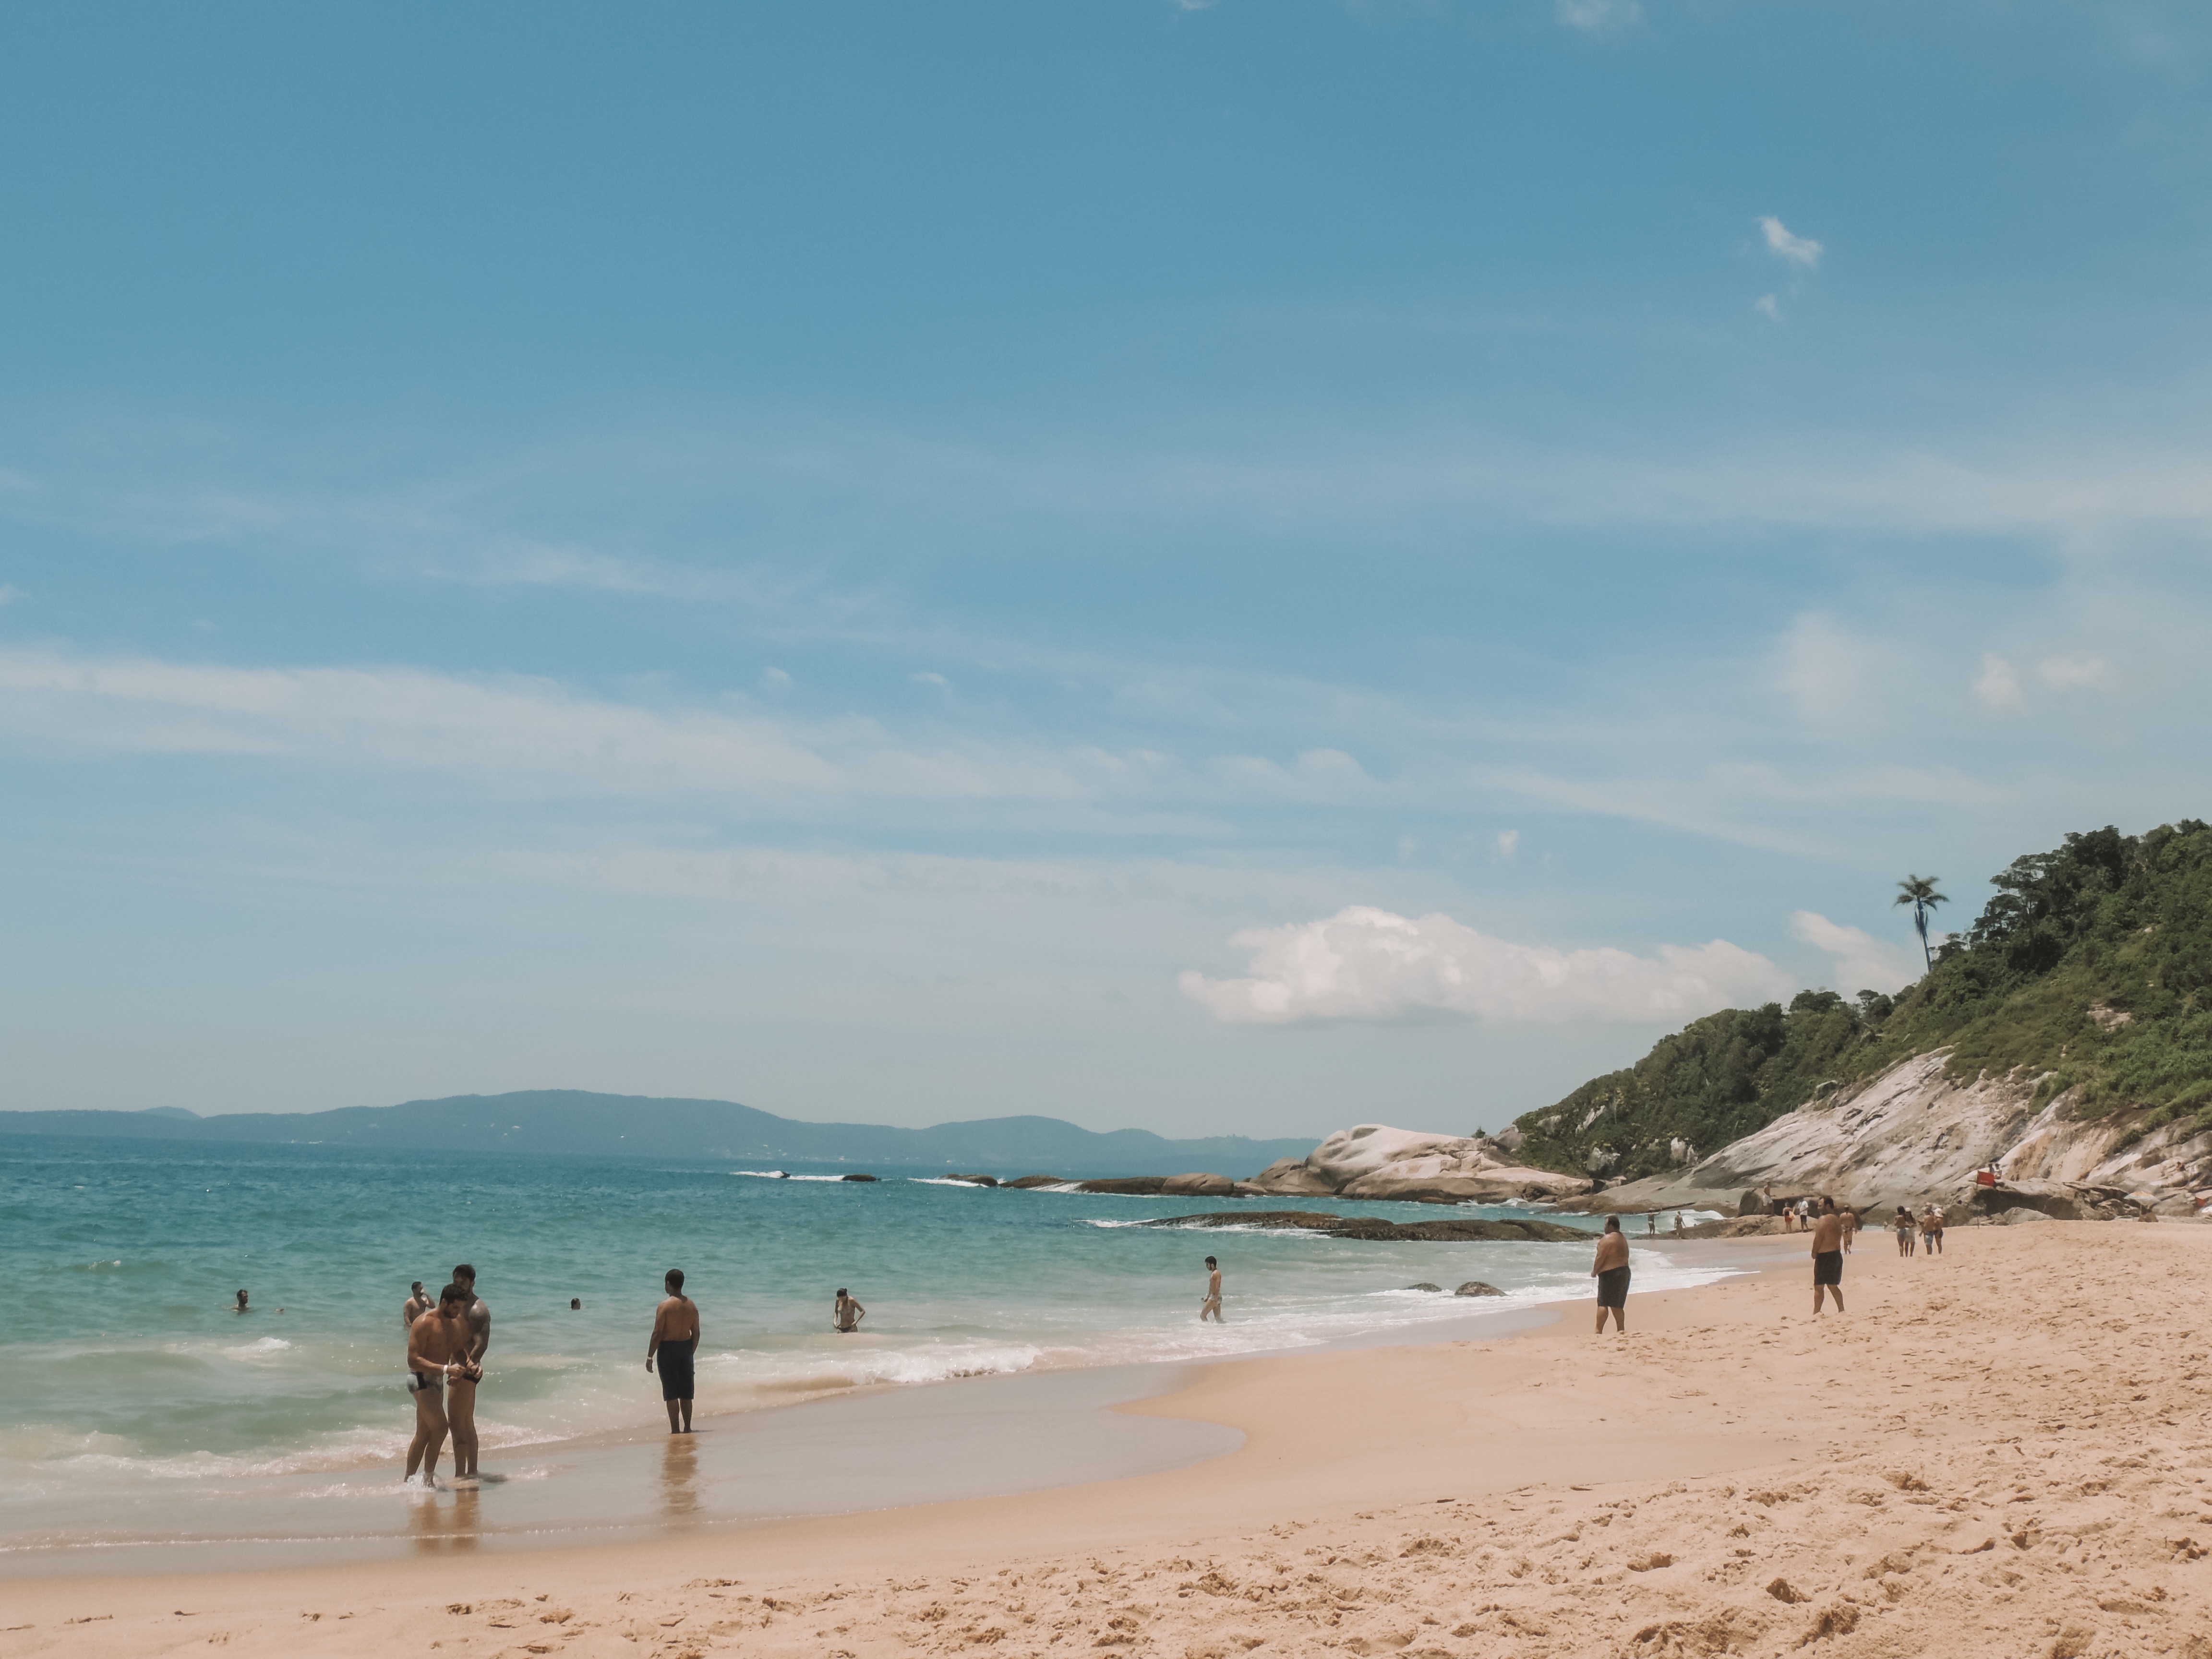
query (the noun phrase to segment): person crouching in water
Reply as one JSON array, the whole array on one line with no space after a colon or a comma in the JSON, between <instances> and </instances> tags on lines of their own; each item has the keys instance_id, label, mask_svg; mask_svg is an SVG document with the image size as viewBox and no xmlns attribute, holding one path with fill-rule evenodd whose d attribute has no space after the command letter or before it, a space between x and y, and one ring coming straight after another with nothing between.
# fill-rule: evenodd
<instances>
[{"instance_id":1,"label":"person crouching in water","mask_svg":"<svg viewBox=\"0 0 2212 1659\"><path fill-rule=\"evenodd\" d=\"M644 1365L648 1372L654 1371L657 1354L671 1433L691 1433L695 1357L701 1333L696 1305L682 1293L685 1277L680 1269L670 1269L665 1277L665 1297L659 1305Z\"/></svg>"},{"instance_id":2,"label":"person crouching in water","mask_svg":"<svg viewBox=\"0 0 2212 1659\"><path fill-rule=\"evenodd\" d=\"M1618 1331L1625 1334L1625 1303L1630 1283L1629 1248L1617 1216L1607 1216L1590 1273L1598 1280L1596 1334L1603 1334L1608 1310L1613 1314Z\"/></svg>"}]
</instances>

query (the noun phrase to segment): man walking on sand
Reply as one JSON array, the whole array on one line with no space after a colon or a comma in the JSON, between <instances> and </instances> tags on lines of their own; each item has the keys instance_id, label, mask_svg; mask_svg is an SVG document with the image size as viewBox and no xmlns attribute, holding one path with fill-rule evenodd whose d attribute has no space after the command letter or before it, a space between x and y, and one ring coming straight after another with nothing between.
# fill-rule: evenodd
<instances>
[{"instance_id":1,"label":"man walking on sand","mask_svg":"<svg viewBox=\"0 0 2212 1659\"><path fill-rule=\"evenodd\" d=\"M1216 1323L1224 1323L1221 1310L1222 1280L1216 1258L1210 1255L1204 1260L1209 1273L1208 1282L1200 1314L1200 1322L1206 1322L1209 1314Z\"/></svg>"},{"instance_id":2,"label":"man walking on sand","mask_svg":"<svg viewBox=\"0 0 2212 1659\"><path fill-rule=\"evenodd\" d=\"M1823 1198L1811 1241L1816 1317L1822 1310L1824 1294L1832 1293L1838 1313L1845 1311L1841 1284L1843 1261L1844 1225L1832 1198Z\"/></svg>"},{"instance_id":3,"label":"man walking on sand","mask_svg":"<svg viewBox=\"0 0 2212 1659\"><path fill-rule=\"evenodd\" d=\"M1911 1257L1914 1253L1914 1222L1911 1214L1906 1206L1901 1204L1897 1206L1893 1222L1899 1255L1903 1257Z\"/></svg>"},{"instance_id":4,"label":"man walking on sand","mask_svg":"<svg viewBox=\"0 0 2212 1659\"><path fill-rule=\"evenodd\" d=\"M483 1376L482 1362L491 1336L491 1317L488 1305L476 1296L476 1271L471 1264L456 1265L452 1281L467 1297L460 1320L464 1344L460 1356L465 1362L465 1374L456 1376L448 1390L447 1413L450 1420L454 1454L454 1479L477 1479L478 1440L474 1415L478 1385Z\"/></svg>"},{"instance_id":5,"label":"man walking on sand","mask_svg":"<svg viewBox=\"0 0 2212 1659\"><path fill-rule=\"evenodd\" d=\"M682 1293L685 1276L680 1269L670 1269L665 1277L665 1297L658 1307L644 1365L649 1373L654 1370L658 1354L662 1389L672 1433L690 1434L694 1388L694 1364L700 1335L700 1321L696 1304Z\"/></svg>"},{"instance_id":6,"label":"man walking on sand","mask_svg":"<svg viewBox=\"0 0 2212 1659\"><path fill-rule=\"evenodd\" d=\"M1608 1310L1613 1314L1618 1332L1625 1334L1625 1304L1630 1284L1629 1249L1617 1215L1607 1216L1590 1273L1598 1281L1595 1334L1603 1334Z\"/></svg>"},{"instance_id":7,"label":"man walking on sand","mask_svg":"<svg viewBox=\"0 0 2212 1659\"><path fill-rule=\"evenodd\" d=\"M410 1391L415 1401L416 1421L403 1481L412 1479L421 1467L423 1486L434 1486L434 1466L450 1428L442 1396L447 1381L458 1381L467 1369L461 1357L465 1338L459 1318L465 1304L465 1293L451 1283L443 1289L438 1304L415 1319L409 1328L406 1356Z\"/></svg>"},{"instance_id":8,"label":"man walking on sand","mask_svg":"<svg viewBox=\"0 0 2212 1659\"><path fill-rule=\"evenodd\" d=\"M1839 1212L1842 1224L1843 1250L1847 1254L1851 1252L1854 1240L1859 1226L1859 1218L1856 1209L1847 1206Z\"/></svg>"}]
</instances>

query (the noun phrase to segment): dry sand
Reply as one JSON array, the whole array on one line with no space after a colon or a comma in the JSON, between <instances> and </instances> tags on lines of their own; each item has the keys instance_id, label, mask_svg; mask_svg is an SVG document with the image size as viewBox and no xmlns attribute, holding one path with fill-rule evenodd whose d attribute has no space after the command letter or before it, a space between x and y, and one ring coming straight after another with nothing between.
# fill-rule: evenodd
<instances>
[{"instance_id":1,"label":"dry sand","mask_svg":"<svg viewBox=\"0 0 2212 1659\"><path fill-rule=\"evenodd\" d=\"M2212 1659L2211 1229L2172 1224L2058 1224L1953 1231L1948 1256L1901 1261L1877 1232L1849 1259L1850 1314L1810 1318L1809 1269L1799 1255L1753 1279L1631 1301L1629 1335L1592 1338L1584 1308L1549 1329L1503 1340L1252 1361L1211 1368L1192 1389L1130 1409L1235 1423L1249 1435L1242 1451L1200 1467L1096 1486L616 1548L186 1577L51 1580L5 1585L4 1655L360 1654L645 1656L1137 1653L1204 1659L1337 1650L1413 1656L1929 1655L2080 1659L2154 1654ZM1780 1241L1759 1239L1717 1248L1771 1260Z\"/></svg>"}]
</instances>

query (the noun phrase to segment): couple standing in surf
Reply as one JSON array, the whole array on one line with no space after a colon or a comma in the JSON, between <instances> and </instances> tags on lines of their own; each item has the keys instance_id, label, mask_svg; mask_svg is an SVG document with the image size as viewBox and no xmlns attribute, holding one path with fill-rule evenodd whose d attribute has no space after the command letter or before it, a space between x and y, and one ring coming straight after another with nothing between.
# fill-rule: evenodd
<instances>
[{"instance_id":1,"label":"couple standing in surf","mask_svg":"<svg viewBox=\"0 0 2212 1659\"><path fill-rule=\"evenodd\" d=\"M491 1320L489 1306L475 1295L476 1270L465 1262L454 1267L453 1277L433 1304L417 1281L402 1312L407 1334L408 1387L416 1404L416 1428L403 1480L412 1480L420 1468L424 1486L434 1485L434 1466L449 1433L453 1443L455 1480L477 1480L478 1443L474 1414L477 1387L484 1376L481 1361L490 1340Z\"/></svg>"}]
</instances>

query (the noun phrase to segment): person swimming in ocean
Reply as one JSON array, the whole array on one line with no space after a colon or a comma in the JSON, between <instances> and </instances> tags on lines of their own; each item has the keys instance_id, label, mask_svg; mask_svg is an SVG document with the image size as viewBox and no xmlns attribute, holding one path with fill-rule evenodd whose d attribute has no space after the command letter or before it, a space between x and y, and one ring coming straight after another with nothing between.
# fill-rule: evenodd
<instances>
[{"instance_id":1,"label":"person swimming in ocean","mask_svg":"<svg viewBox=\"0 0 2212 1659\"><path fill-rule=\"evenodd\" d=\"M833 1307L833 1328L838 1332L847 1334L857 1332L860 1322L866 1315L866 1309L851 1297L847 1288L840 1287L836 1293Z\"/></svg>"},{"instance_id":2,"label":"person swimming in ocean","mask_svg":"<svg viewBox=\"0 0 2212 1659\"><path fill-rule=\"evenodd\" d=\"M1221 1308L1222 1291L1222 1276L1215 1257L1209 1255L1205 1260L1205 1264L1209 1272L1208 1284L1200 1313L1200 1322L1205 1322L1209 1314L1216 1323L1224 1323Z\"/></svg>"},{"instance_id":3,"label":"person swimming in ocean","mask_svg":"<svg viewBox=\"0 0 2212 1659\"><path fill-rule=\"evenodd\" d=\"M665 1297L658 1306L645 1363L648 1373L654 1371L657 1358L671 1433L691 1433L695 1358L700 1335L700 1320L696 1304L682 1292L685 1277L681 1269L671 1268L665 1277Z\"/></svg>"},{"instance_id":4,"label":"person swimming in ocean","mask_svg":"<svg viewBox=\"0 0 2212 1659\"><path fill-rule=\"evenodd\" d=\"M432 1304L425 1291L422 1281L413 1281L410 1289L410 1295L402 1307L403 1330L410 1328L416 1318L428 1310Z\"/></svg>"},{"instance_id":5,"label":"person swimming in ocean","mask_svg":"<svg viewBox=\"0 0 2212 1659\"><path fill-rule=\"evenodd\" d=\"M241 1287L236 1293L235 1313L242 1315L250 1311L248 1305L248 1291Z\"/></svg>"},{"instance_id":6,"label":"person swimming in ocean","mask_svg":"<svg viewBox=\"0 0 2212 1659\"><path fill-rule=\"evenodd\" d=\"M434 1487L434 1466L450 1430L444 1399L446 1383L458 1380L467 1370L464 1357L467 1338L461 1317L468 1295L458 1285L449 1284L442 1289L438 1304L415 1319L409 1327L406 1355L410 1391L416 1404L416 1423L402 1482L412 1479L420 1467L424 1486Z\"/></svg>"}]
</instances>

